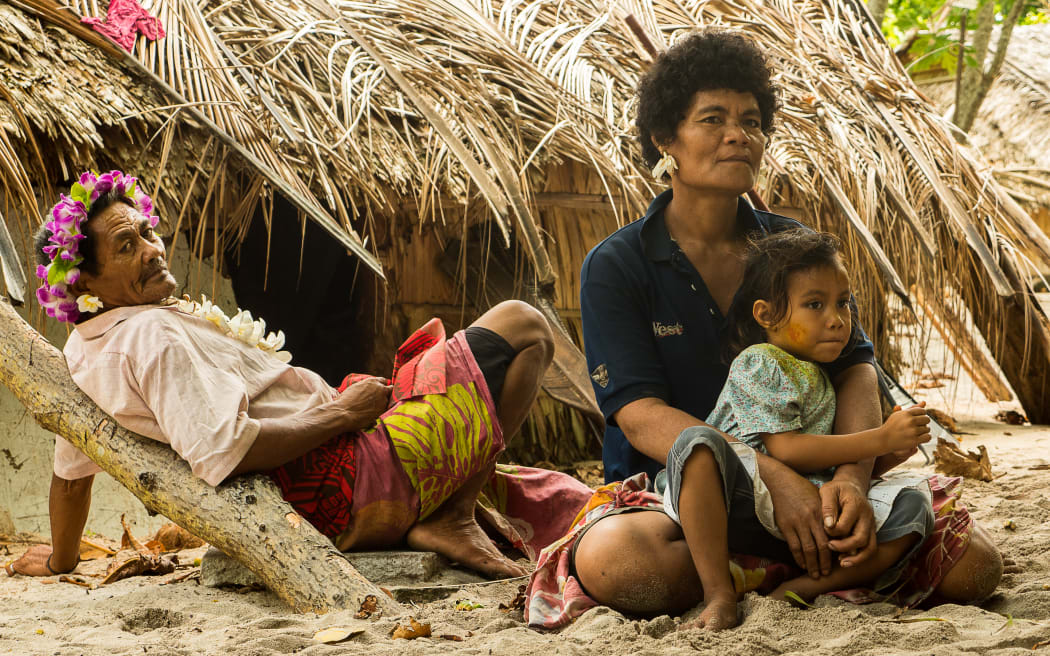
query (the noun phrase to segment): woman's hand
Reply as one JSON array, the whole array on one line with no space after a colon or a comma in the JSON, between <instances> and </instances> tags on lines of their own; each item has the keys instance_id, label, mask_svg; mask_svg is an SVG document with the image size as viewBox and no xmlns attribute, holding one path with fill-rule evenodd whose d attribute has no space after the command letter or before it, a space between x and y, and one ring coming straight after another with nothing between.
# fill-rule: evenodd
<instances>
[{"instance_id":1,"label":"woman's hand","mask_svg":"<svg viewBox=\"0 0 1050 656\"><path fill-rule=\"evenodd\" d=\"M351 385L332 402L334 406L347 415L347 430L359 430L372 426L380 415L388 409L392 388L385 379L376 377L362 380Z\"/></svg>"},{"instance_id":2,"label":"woman's hand","mask_svg":"<svg viewBox=\"0 0 1050 656\"><path fill-rule=\"evenodd\" d=\"M55 574L47 569L47 562L52 553L52 547L48 545L35 545L28 550L19 558L12 563L6 564L5 569L8 576L13 576L17 574L40 577L51 576Z\"/></svg>"},{"instance_id":3,"label":"woman's hand","mask_svg":"<svg viewBox=\"0 0 1050 656\"><path fill-rule=\"evenodd\" d=\"M774 508L774 521L786 540L797 564L816 579L831 572L831 554L828 537L823 523L821 495L814 484L772 458L766 456L759 459L761 475L772 497Z\"/></svg>"},{"instance_id":4,"label":"woman's hand","mask_svg":"<svg viewBox=\"0 0 1050 656\"><path fill-rule=\"evenodd\" d=\"M862 562L874 554L877 544L875 533L874 514L865 491L852 481L833 479L822 486L819 491L827 534L832 538L828 544L831 549L840 554L839 560L842 567L852 567Z\"/></svg>"}]
</instances>

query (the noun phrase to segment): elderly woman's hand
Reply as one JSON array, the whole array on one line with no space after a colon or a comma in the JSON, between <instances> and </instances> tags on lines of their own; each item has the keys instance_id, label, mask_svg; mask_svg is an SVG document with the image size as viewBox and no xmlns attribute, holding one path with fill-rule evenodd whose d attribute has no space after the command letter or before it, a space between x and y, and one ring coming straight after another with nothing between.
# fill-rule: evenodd
<instances>
[{"instance_id":1,"label":"elderly woman's hand","mask_svg":"<svg viewBox=\"0 0 1050 656\"><path fill-rule=\"evenodd\" d=\"M384 378L373 377L359 381L346 388L333 402L339 408L347 414L347 430L359 430L372 426L380 415L388 409L392 388Z\"/></svg>"}]
</instances>

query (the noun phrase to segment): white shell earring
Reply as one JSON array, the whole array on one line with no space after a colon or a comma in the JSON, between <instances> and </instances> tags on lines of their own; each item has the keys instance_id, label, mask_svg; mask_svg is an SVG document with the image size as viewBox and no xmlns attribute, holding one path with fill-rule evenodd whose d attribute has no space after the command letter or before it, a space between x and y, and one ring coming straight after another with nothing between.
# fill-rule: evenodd
<instances>
[{"instance_id":1,"label":"white shell earring","mask_svg":"<svg viewBox=\"0 0 1050 656\"><path fill-rule=\"evenodd\" d=\"M664 174L672 175L678 168L677 162L671 154L665 151L660 159L652 170L653 177L661 180Z\"/></svg>"}]
</instances>

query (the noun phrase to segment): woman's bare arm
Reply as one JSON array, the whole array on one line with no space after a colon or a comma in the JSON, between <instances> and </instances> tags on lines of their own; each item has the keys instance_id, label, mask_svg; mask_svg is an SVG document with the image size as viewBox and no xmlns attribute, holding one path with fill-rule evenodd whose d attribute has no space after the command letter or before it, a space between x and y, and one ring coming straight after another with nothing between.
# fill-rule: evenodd
<instances>
[{"instance_id":1,"label":"woman's bare arm","mask_svg":"<svg viewBox=\"0 0 1050 656\"><path fill-rule=\"evenodd\" d=\"M265 471L283 465L319 446L336 435L369 427L388 407L391 388L376 377L355 383L331 401L314 408L286 417L259 420L260 430L254 442L238 465L227 478L250 472Z\"/></svg>"},{"instance_id":2,"label":"woman's bare arm","mask_svg":"<svg viewBox=\"0 0 1050 656\"><path fill-rule=\"evenodd\" d=\"M35 545L7 568L9 575L15 573L31 576L48 576L73 570L79 561L79 547L90 506L93 475L73 480L65 480L53 474L49 496L49 511L51 527L52 545Z\"/></svg>"}]
</instances>

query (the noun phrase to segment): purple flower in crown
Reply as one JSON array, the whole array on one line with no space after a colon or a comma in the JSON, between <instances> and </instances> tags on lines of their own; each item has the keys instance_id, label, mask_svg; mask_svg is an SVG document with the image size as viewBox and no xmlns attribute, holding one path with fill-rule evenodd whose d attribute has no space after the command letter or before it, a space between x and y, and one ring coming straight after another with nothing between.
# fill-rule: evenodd
<instances>
[{"instance_id":1,"label":"purple flower in crown","mask_svg":"<svg viewBox=\"0 0 1050 656\"><path fill-rule=\"evenodd\" d=\"M136 185L136 188L134 194L134 201L139 211L152 219L153 204L151 198L139 190Z\"/></svg>"},{"instance_id":2,"label":"purple flower in crown","mask_svg":"<svg viewBox=\"0 0 1050 656\"><path fill-rule=\"evenodd\" d=\"M92 194L96 183L96 177L91 171L87 171L82 173L78 181L81 187L84 189L86 198L92 198Z\"/></svg>"},{"instance_id":3,"label":"purple flower in crown","mask_svg":"<svg viewBox=\"0 0 1050 656\"><path fill-rule=\"evenodd\" d=\"M96 179L95 184L93 189L90 193L90 199L93 203L99 196L108 192L114 187L114 177L113 172L100 175Z\"/></svg>"},{"instance_id":4,"label":"purple flower in crown","mask_svg":"<svg viewBox=\"0 0 1050 656\"><path fill-rule=\"evenodd\" d=\"M39 279L43 280L47 280L48 271L48 267L44 265L37 265L36 270L36 275Z\"/></svg>"},{"instance_id":5,"label":"purple flower in crown","mask_svg":"<svg viewBox=\"0 0 1050 656\"><path fill-rule=\"evenodd\" d=\"M58 321L63 322L74 323L79 318L80 314L76 301L59 303L55 309L53 317Z\"/></svg>"},{"instance_id":6,"label":"purple flower in crown","mask_svg":"<svg viewBox=\"0 0 1050 656\"><path fill-rule=\"evenodd\" d=\"M134 177L125 175L119 171L113 171L109 174L113 176L114 184L114 188L120 195L126 195L128 191L130 191L136 180Z\"/></svg>"},{"instance_id":7,"label":"purple flower in crown","mask_svg":"<svg viewBox=\"0 0 1050 656\"><path fill-rule=\"evenodd\" d=\"M74 234L79 232L81 223L86 219L86 213L83 209L82 204L65 200L56 205L52 212L52 220L47 223L45 227L54 234Z\"/></svg>"}]
</instances>

